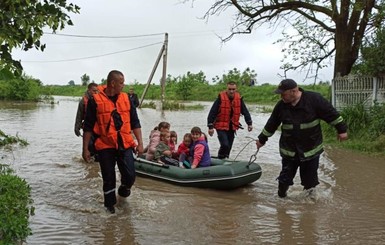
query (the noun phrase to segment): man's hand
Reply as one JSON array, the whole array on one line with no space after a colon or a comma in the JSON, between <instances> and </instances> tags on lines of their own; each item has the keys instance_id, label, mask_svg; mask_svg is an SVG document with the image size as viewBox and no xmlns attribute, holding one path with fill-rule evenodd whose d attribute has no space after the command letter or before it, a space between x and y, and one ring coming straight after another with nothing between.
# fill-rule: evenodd
<instances>
[{"instance_id":1,"label":"man's hand","mask_svg":"<svg viewBox=\"0 0 385 245\"><path fill-rule=\"evenodd\" d=\"M214 132L214 129L209 129L208 132L209 135L212 136L213 136Z\"/></svg>"},{"instance_id":2,"label":"man's hand","mask_svg":"<svg viewBox=\"0 0 385 245\"><path fill-rule=\"evenodd\" d=\"M342 141L344 141L348 139L348 134L346 133L342 133L337 135L337 140Z\"/></svg>"},{"instance_id":3,"label":"man's hand","mask_svg":"<svg viewBox=\"0 0 385 245\"><path fill-rule=\"evenodd\" d=\"M79 137L81 135L80 130L81 129L75 128L74 131L76 136Z\"/></svg>"},{"instance_id":4,"label":"man's hand","mask_svg":"<svg viewBox=\"0 0 385 245\"><path fill-rule=\"evenodd\" d=\"M136 153L138 157L143 155L144 151L143 144L138 144L136 148Z\"/></svg>"},{"instance_id":5,"label":"man's hand","mask_svg":"<svg viewBox=\"0 0 385 245\"><path fill-rule=\"evenodd\" d=\"M259 142L261 141L257 140L256 139L256 143L257 149L261 148L261 147L265 145Z\"/></svg>"},{"instance_id":6,"label":"man's hand","mask_svg":"<svg viewBox=\"0 0 385 245\"><path fill-rule=\"evenodd\" d=\"M90 162L91 158L91 155L88 149L83 149L82 155L83 159L87 162Z\"/></svg>"},{"instance_id":7,"label":"man's hand","mask_svg":"<svg viewBox=\"0 0 385 245\"><path fill-rule=\"evenodd\" d=\"M253 126L252 125L248 125L248 132L251 132L253 130Z\"/></svg>"}]
</instances>

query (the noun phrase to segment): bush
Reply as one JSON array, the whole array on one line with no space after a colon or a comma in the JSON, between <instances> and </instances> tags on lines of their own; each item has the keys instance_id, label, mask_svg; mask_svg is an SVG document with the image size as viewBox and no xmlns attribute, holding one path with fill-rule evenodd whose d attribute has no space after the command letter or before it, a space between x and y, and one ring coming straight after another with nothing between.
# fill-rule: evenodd
<instances>
[{"instance_id":1,"label":"bush","mask_svg":"<svg viewBox=\"0 0 385 245\"><path fill-rule=\"evenodd\" d=\"M33 201L30 196L31 189L26 181L14 175L12 169L7 165L0 164L0 169L0 240L0 244L15 244L25 240L31 233L31 229L29 227L29 216L33 215L34 209L31 205Z\"/></svg>"},{"instance_id":2,"label":"bush","mask_svg":"<svg viewBox=\"0 0 385 245\"><path fill-rule=\"evenodd\" d=\"M380 154L385 152L385 104L381 105L377 104L366 110L362 103L354 106L349 107L342 110L341 114L348 126L348 130L349 140L343 143L347 148L363 152ZM327 125L322 126L325 138L325 142L330 143L336 143L336 132L334 128Z\"/></svg>"}]
</instances>

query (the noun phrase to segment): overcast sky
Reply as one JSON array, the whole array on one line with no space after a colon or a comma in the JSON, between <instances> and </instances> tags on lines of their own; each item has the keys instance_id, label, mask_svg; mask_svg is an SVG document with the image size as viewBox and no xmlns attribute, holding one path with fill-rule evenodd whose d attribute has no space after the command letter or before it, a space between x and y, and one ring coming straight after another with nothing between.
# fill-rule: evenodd
<instances>
[{"instance_id":1,"label":"overcast sky","mask_svg":"<svg viewBox=\"0 0 385 245\"><path fill-rule=\"evenodd\" d=\"M74 80L76 84L80 84L80 77L86 73L94 81L98 83L113 69L121 70L125 74L126 84L131 84L135 81L146 83L152 70L164 40L164 32L169 34L167 69L167 73L174 77L186 74L189 71L193 73L204 72L208 80L217 75L225 74L230 70L236 68L242 71L248 67L256 71L258 84L266 83L277 84L282 78L277 74L283 74L280 61L283 57L280 44L272 44L279 36L280 32L263 29L254 30L252 35L237 35L228 42L222 43L218 36L227 37L230 33L230 29L234 19L230 10L219 16L212 16L207 23L200 18L210 6L210 1L195 1L194 6L190 4L182 4L177 0L108 0L67 0L81 7L80 14L71 16L75 26L68 26L57 34L88 36L107 36L120 37L139 36L135 38L112 38L104 39L73 37L54 35L44 35L42 41L47 44L46 50L42 52L32 50L27 52L17 51L13 52L14 58L21 60L26 74L39 79L46 85L51 84L67 85L70 80ZM305 74L297 73L291 73L287 75L296 80L301 84L314 82L310 79L303 82ZM321 71L320 80L330 81L332 77L332 68ZM152 82L158 83L161 76L162 66L159 66Z\"/></svg>"}]
</instances>

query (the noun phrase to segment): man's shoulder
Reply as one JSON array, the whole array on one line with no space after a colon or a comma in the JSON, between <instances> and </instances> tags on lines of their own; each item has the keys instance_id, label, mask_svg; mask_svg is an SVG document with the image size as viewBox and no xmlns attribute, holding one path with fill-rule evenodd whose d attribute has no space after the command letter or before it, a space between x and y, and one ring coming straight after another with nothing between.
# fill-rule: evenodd
<instances>
[{"instance_id":1,"label":"man's shoulder","mask_svg":"<svg viewBox=\"0 0 385 245\"><path fill-rule=\"evenodd\" d=\"M322 101L326 100L325 99L319 92L311 91L302 91L302 97L307 101L309 101L316 102L321 100Z\"/></svg>"}]
</instances>

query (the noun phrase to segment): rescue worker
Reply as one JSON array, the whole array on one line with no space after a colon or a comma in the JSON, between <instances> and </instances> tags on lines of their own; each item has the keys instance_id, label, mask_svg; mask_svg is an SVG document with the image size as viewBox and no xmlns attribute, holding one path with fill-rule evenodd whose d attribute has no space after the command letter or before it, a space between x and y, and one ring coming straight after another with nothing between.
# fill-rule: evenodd
<instances>
[{"instance_id":1,"label":"rescue worker","mask_svg":"<svg viewBox=\"0 0 385 245\"><path fill-rule=\"evenodd\" d=\"M124 76L120 71L114 70L108 74L107 81L107 86L98 86L100 92L93 97L89 102L84 124L83 151L83 157L86 162L90 161L90 153L88 149L89 142L93 133L96 135L95 146L98 155L103 181L104 205L109 213L115 213L114 205L117 201L115 190L116 186L116 180L115 165L117 164L121 175L120 186L118 189L118 195L123 198L128 197L131 193L131 188L135 181L134 154L135 149L139 155L143 154L143 145L140 121L135 107L129 99L127 93L121 93L124 86ZM136 137L137 145L134 139L131 130Z\"/></svg>"},{"instance_id":2,"label":"rescue worker","mask_svg":"<svg viewBox=\"0 0 385 245\"><path fill-rule=\"evenodd\" d=\"M83 128L83 124L86 112L88 102L91 97L96 93L98 93L98 88L97 90L98 85L95 83L91 83L87 85L87 90L80 101L79 100L78 108L75 121L74 130L76 136L81 136L80 130Z\"/></svg>"},{"instance_id":3,"label":"rescue worker","mask_svg":"<svg viewBox=\"0 0 385 245\"><path fill-rule=\"evenodd\" d=\"M129 99L133 102L133 104L136 108L139 107L140 103L138 97L139 96L135 93L134 92L134 88L132 87L130 87L128 95L129 95Z\"/></svg>"},{"instance_id":4,"label":"rescue worker","mask_svg":"<svg viewBox=\"0 0 385 245\"><path fill-rule=\"evenodd\" d=\"M236 132L239 128L243 129L240 123L240 116L243 115L246 123L248 126L248 132L252 131L252 120L249 112L241 96L237 91L237 87L236 82L232 81L227 83L227 90L221 92L218 97L214 102L211 108L207 119L208 133L211 136L213 136L215 128L220 145L218 153L218 158L220 159L229 158Z\"/></svg>"},{"instance_id":5,"label":"rescue worker","mask_svg":"<svg viewBox=\"0 0 385 245\"><path fill-rule=\"evenodd\" d=\"M278 196L282 198L286 197L289 186L294 185L293 180L299 166L300 170L301 185L307 190L315 187L319 184L317 172L319 165L319 161L320 155L323 151L322 133L320 121L322 120L335 127L338 140L342 141L348 138L347 131L347 127L343 119L331 104L318 93L314 92L306 91L298 87L296 82L291 79L286 79L281 81L275 93L280 94L281 99L275 106L271 115L259 136L256 145L258 149L264 145L270 136L272 136L279 126L281 126L281 134L279 144L279 149L282 160L282 168L278 178Z\"/></svg>"}]
</instances>

